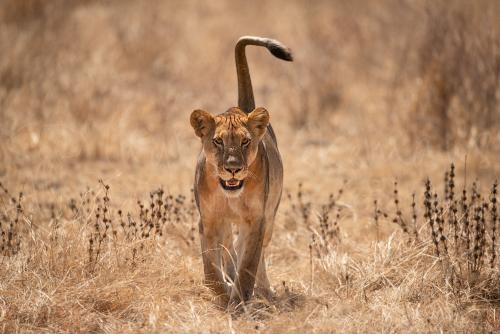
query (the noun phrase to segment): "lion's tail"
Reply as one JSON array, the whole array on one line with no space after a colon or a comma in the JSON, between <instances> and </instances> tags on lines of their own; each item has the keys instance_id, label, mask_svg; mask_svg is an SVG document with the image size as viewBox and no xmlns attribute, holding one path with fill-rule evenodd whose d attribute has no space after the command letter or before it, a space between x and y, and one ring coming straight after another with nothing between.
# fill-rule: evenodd
<instances>
[{"instance_id":1,"label":"lion's tail","mask_svg":"<svg viewBox=\"0 0 500 334\"><path fill-rule=\"evenodd\" d=\"M287 61L293 61L291 50L278 41L272 39L252 36L243 36L238 41L235 48L235 55L238 83L238 104L239 108L248 113L252 111L255 107L253 92L250 75L248 64L246 59L245 48L246 45L253 45L266 47L275 57Z\"/></svg>"}]
</instances>

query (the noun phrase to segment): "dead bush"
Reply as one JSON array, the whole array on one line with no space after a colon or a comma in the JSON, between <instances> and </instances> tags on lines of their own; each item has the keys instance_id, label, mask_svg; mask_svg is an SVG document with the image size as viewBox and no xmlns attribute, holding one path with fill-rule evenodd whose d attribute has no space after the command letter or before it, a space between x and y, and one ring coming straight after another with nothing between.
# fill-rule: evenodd
<instances>
[{"instance_id":1,"label":"dead bush","mask_svg":"<svg viewBox=\"0 0 500 334\"><path fill-rule=\"evenodd\" d=\"M427 255L433 256L439 261L441 273L445 283L445 287L451 287L454 293L458 295L472 291L484 298L493 300L498 297L499 268L497 244L499 219L498 214L498 185L497 180L492 184L487 194L482 194L478 182L474 181L469 189L465 183L458 191L454 164L445 174L443 192L439 194L428 178L425 182L422 205L417 205L414 194L409 208L400 202L398 187L396 182L394 189L394 207L392 222L400 226L408 241L408 245L413 248L415 244L428 245L433 248L433 253ZM374 217L377 226L381 217L390 217L391 215L376 207Z\"/></svg>"},{"instance_id":2,"label":"dead bush","mask_svg":"<svg viewBox=\"0 0 500 334\"><path fill-rule=\"evenodd\" d=\"M423 17L425 27L416 43L416 75L418 79L416 99L405 123L412 143L421 143L438 147L445 150L458 144L465 144L483 147L490 146L499 140L497 128L500 123L498 104L500 76L500 41L498 34L499 25L497 19L498 5L490 1L469 2L468 1L433 3L425 8Z\"/></svg>"}]
</instances>

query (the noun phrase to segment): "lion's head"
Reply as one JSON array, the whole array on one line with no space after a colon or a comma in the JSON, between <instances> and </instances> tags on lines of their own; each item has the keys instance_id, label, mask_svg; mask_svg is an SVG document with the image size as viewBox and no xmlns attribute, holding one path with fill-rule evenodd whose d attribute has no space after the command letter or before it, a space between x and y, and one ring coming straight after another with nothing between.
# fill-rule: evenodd
<instances>
[{"instance_id":1,"label":"lion's head","mask_svg":"<svg viewBox=\"0 0 500 334\"><path fill-rule=\"evenodd\" d=\"M206 158L206 162L214 166L216 169L220 185L227 193L237 193L244 187L244 183L249 174L248 168L254 161L257 154L259 144L265 134L267 126L269 122L269 115L266 109L262 108L257 108L248 114L235 107L219 115L214 116L208 112L201 110L197 110L193 111L190 118L190 122L195 131L196 135L201 138L203 148Z\"/></svg>"}]
</instances>

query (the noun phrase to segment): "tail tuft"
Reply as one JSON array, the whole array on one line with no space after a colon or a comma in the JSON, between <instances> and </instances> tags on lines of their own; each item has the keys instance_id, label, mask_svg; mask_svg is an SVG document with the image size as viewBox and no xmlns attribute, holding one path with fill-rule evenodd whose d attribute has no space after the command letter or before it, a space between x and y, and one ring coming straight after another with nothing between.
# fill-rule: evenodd
<instances>
[{"instance_id":1,"label":"tail tuft","mask_svg":"<svg viewBox=\"0 0 500 334\"><path fill-rule=\"evenodd\" d=\"M276 41L270 41L267 46L267 47L271 53L272 54L276 57L283 60L288 61L293 61L293 56L290 49L289 49L283 45Z\"/></svg>"}]
</instances>

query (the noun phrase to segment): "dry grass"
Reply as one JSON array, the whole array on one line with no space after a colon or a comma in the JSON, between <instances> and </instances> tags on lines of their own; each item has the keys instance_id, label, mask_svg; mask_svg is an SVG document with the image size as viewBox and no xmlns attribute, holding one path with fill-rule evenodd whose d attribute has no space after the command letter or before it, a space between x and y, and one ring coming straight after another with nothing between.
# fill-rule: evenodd
<instances>
[{"instance_id":1,"label":"dry grass","mask_svg":"<svg viewBox=\"0 0 500 334\"><path fill-rule=\"evenodd\" d=\"M5 0L0 6L0 277L0 332L297 332L491 332L500 331L500 284L498 192L495 182L500 173L498 125L499 67L498 24L499 8L496 1L382 2L348 1L274 2L92 1ZM196 225L197 215L190 192L199 144L187 121L191 110L201 107L217 114L236 104L236 80L232 44L241 34L271 36L293 48L296 62L289 64L278 63L262 50L248 50L257 104L269 109L285 164L285 190L269 252L269 275L277 298L271 303L254 299L243 315L235 317L216 308L211 292L202 284L202 269Z\"/></svg>"}]
</instances>

